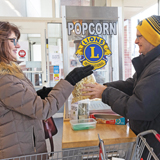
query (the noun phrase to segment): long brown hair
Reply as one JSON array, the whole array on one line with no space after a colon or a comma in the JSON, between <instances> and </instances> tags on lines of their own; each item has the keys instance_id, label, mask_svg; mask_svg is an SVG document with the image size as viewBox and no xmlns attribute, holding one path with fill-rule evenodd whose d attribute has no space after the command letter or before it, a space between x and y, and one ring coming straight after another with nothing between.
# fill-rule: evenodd
<instances>
[{"instance_id":1,"label":"long brown hair","mask_svg":"<svg viewBox=\"0 0 160 160\"><path fill-rule=\"evenodd\" d=\"M8 63L14 59L11 55L9 49L9 47L8 40L7 40L11 33L12 32L14 32L18 40L20 37L20 32L17 26L8 22L0 21L0 62L3 62Z\"/></svg>"}]
</instances>

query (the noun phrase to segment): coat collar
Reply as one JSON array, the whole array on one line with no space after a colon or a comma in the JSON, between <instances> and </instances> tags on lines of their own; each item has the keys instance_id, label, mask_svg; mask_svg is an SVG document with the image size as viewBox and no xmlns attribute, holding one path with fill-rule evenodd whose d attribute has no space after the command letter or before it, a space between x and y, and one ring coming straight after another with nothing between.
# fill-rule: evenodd
<instances>
[{"instance_id":1,"label":"coat collar","mask_svg":"<svg viewBox=\"0 0 160 160\"><path fill-rule=\"evenodd\" d=\"M135 57L132 61L132 63L136 71L137 75L138 78L142 72L147 65L159 56L160 56L160 45L159 45L150 51L145 55L141 55L137 57Z\"/></svg>"},{"instance_id":2,"label":"coat collar","mask_svg":"<svg viewBox=\"0 0 160 160\"><path fill-rule=\"evenodd\" d=\"M11 75L15 76L20 79L25 79L25 77L23 73L17 63L13 62L11 62L8 64L4 62L0 62L0 75Z\"/></svg>"}]
</instances>

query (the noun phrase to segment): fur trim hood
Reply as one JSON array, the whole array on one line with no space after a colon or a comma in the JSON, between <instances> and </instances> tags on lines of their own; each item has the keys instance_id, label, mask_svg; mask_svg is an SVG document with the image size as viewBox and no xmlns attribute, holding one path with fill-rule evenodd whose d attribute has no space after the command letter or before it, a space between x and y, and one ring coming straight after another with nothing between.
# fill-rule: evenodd
<instances>
[{"instance_id":1,"label":"fur trim hood","mask_svg":"<svg viewBox=\"0 0 160 160\"><path fill-rule=\"evenodd\" d=\"M11 62L8 64L4 62L0 62L0 75L12 75L20 79L25 79L25 77L19 66L14 62Z\"/></svg>"}]
</instances>

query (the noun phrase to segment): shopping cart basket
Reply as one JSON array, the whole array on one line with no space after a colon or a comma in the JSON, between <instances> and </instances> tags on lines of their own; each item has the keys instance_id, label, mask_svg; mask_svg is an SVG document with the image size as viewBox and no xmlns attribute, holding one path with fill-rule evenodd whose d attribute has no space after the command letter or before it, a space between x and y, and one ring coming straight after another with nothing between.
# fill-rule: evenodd
<instances>
[{"instance_id":1,"label":"shopping cart basket","mask_svg":"<svg viewBox=\"0 0 160 160\"><path fill-rule=\"evenodd\" d=\"M144 137L145 135L150 134L154 134L158 141L160 142L160 136L156 131L152 130L148 130L139 134L136 139L136 142L123 143L110 145L104 145L103 140L99 138L101 137L98 135L99 139L99 146L87 147L70 149L66 149L61 151L57 151L52 154L53 155L49 157L50 153L45 153L30 155L23 156L5 159L6 160L114 160L114 158L119 158L127 160L144 160L141 158L144 151L146 148L148 151L147 160L159 160L154 151L149 145Z\"/></svg>"},{"instance_id":2,"label":"shopping cart basket","mask_svg":"<svg viewBox=\"0 0 160 160\"><path fill-rule=\"evenodd\" d=\"M153 148L151 148L144 137L144 136L149 134L153 134L160 143L160 133L159 135L156 131L152 130L147 130L149 131L145 131L139 134L138 135L133 149L132 156L131 160L143 160L143 158L141 158L144 151L144 149L147 154L146 160L159 160L159 159L154 152Z\"/></svg>"}]
</instances>

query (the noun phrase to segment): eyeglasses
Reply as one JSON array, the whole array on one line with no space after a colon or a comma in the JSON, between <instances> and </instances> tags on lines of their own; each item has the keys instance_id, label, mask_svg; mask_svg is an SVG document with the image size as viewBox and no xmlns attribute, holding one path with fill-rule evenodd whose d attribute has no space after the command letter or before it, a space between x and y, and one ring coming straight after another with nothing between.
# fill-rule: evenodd
<instances>
[{"instance_id":1,"label":"eyeglasses","mask_svg":"<svg viewBox=\"0 0 160 160\"><path fill-rule=\"evenodd\" d=\"M11 41L14 45L15 47L17 45L18 41L16 38L8 38L8 40L12 40Z\"/></svg>"},{"instance_id":2,"label":"eyeglasses","mask_svg":"<svg viewBox=\"0 0 160 160\"><path fill-rule=\"evenodd\" d=\"M137 37L138 41L141 36L142 38L142 35L136 35L136 39Z\"/></svg>"}]
</instances>

